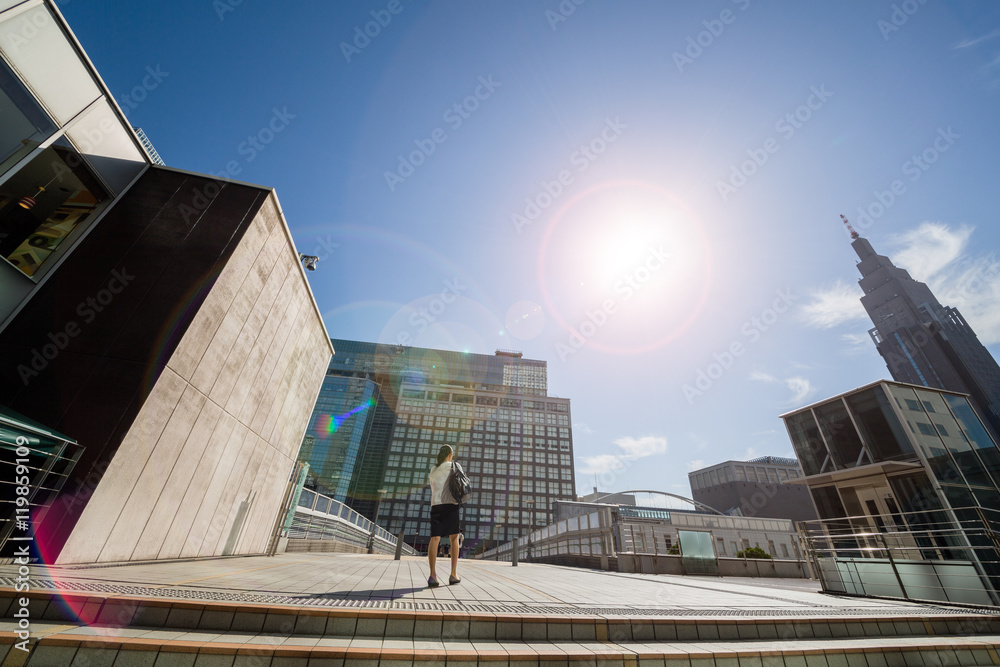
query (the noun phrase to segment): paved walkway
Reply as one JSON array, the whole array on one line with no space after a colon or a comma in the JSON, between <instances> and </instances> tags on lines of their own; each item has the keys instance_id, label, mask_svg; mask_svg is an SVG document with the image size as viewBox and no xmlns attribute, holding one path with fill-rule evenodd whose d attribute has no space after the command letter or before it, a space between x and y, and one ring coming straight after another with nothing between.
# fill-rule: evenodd
<instances>
[{"instance_id":1,"label":"paved walkway","mask_svg":"<svg viewBox=\"0 0 1000 667\"><path fill-rule=\"evenodd\" d=\"M460 586L426 587L427 560L347 554L284 554L273 558L253 557L129 565L31 568L29 593L14 593L15 567L0 566L1 667L439 667L887 667L891 665L1000 665L1000 615L937 605L831 596L820 593L814 581L695 577L615 573L528 563L515 568L504 562L462 561ZM14 649L19 625L11 616L28 595L31 654Z\"/></svg>"},{"instance_id":2,"label":"paved walkway","mask_svg":"<svg viewBox=\"0 0 1000 667\"><path fill-rule=\"evenodd\" d=\"M521 613L607 613L614 609L660 615L740 615L813 616L817 615L951 613L948 608L912 603L833 596L820 593L818 583L801 580L693 577L618 573L527 563L514 567L502 562L463 560L460 564L461 585L427 588L427 559L410 557L395 562L391 557L350 554L282 554L275 557L249 557L112 566L32 567L33 589L71 593L101 593L181 599L337 607L343 606L438 610L474 608ZM16 566L0 566L0 584L11 586Z\"/></svg>"}]
</instances>

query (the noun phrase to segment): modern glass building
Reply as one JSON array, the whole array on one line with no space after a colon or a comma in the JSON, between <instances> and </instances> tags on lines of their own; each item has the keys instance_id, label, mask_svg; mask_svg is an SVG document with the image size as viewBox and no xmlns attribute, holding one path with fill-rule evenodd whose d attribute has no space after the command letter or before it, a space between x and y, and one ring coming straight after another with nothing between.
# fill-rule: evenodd
<instances>
[{"instance_id":1,"label":"modern glass building","mask_svg":"<svg viewBox=\"0 0 1000 667\"><path fill-rule=\"evenodd\" d=\"M547 366L545 361L524 359L520 353L500 350L494 356L333 339L337 354L333 357L299 457L315 470L306 485L314 489L328 488L331 495L372 519L378 511L378 523L397 535L402 530L407 542L423 549L430 536L430 495L426 477L442 444L449 444L456 449L456 457L473 481L474 492L471 501L463 506L462 522L468 549L516 538L551 522L553 501L576 499L569 400L547 396Z\"/></svg>"},{"instance_id":2,"label":"modern glass building","mask_svg":"<svg viewBox=\"0 0 1000 667\"><path fill-rule=\"evenodd\" d=\"M309 463L310 467L306 487L342 502L346 500L352 478L357 468L362 445L371 429L375 406L380 395L376 382L364 378L339 376L330 370L325 378L298 457L300 461Z\"/></svg>"},{"instance_id":3,"label":"modern glass building","mask_svg":"<svg viewBox=\"0 0 1000 667\"><path fill-rule=\"evenodd\" d=\"M883 380L782 415L821 520L813 529L832 536L831 550L819 553L846 562L861 559L880 559L894 567L901 560L912 570L922 563L918 578L924 583L906 585L905 576L898 577L903 596L997 604L996 590L1000 589L1000 555L997 551L1000 521L1000 451L964 394ZM864 571L851 576L864 583Z\"/></svg>"},{"instance_id":4,"label":"modern glass building","mask_svg":"<svg viewBox=\"0 0 1000 667\"><path fill-rule=\"evenodd\" d=\"M876 254L869 241L852 231L852 245L861 260L857 266L862 276L859 283L864 293L861 302L875 326L869 332L894 380L965 393L995 439L1000 439L1000 366L981 342L957 309L941 305L926 284L912 279L906 270L894 266L888 257Z\"/></svg>"}]
</instances>

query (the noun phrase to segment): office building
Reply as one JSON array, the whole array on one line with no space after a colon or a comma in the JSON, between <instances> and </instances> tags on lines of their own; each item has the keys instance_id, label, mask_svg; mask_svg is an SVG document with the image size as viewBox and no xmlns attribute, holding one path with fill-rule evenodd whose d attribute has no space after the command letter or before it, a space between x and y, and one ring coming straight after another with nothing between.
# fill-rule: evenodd
<instances>
[{"instance_id":1,"label":"office building","mask_svg":"<svg viewBox=\"0 0 1000 667\"><path fill-rule=\"evenodd\" d=\"M406 542L425 549L430 533L430 497L426 478L441 445L450 444L456 451L456 457L472 480L474 491L471 501L463 506L462 521L468 549L517 537L551 522L553 501L576 498L569 399L547 396L547 364L543 361L526 359L518 352L498 350L494 356L333 339L337 354L333 356L299 456L314 471L306 485L344 502L371 519L378 513L378 523L394 534L403 531Z\"/></svg>"},{"instance_id":2,"label":"office building","mask_svg":"<svg viewBox=\"0 0 1000 667\"><path fill-rule=\"evenodd\" d=\"M840 570L825 572L846 582L882 577L893 583L893 568L897 569L912 597L995 604L1000 576L1000 552L993 537L1000 526L1000 451L964 394L898 382L880 381L782 415L805 476L802 480L812 495L821 521L809 527L817 536L834 535L833 549L818 552L820 563L840 563ZM896 561L906 561L906 568L898 568ZM894 590L884 594L908 596ZM949 594L942 587L955 589Z\"/></svg>"},{"instance_id":3,"label":"office building","mask_svg":"<svg viewBox=\"0 0 1000 667\"><path fill-rule=\"evenodd\" d=\"M765 456L748 461L729 461L690 472L688 476L692 491L692 499L731 515L738 516L788 519L794 521L804 521L818 518L807 489L799 485L788 483L801 477L801 471L798 460L771 456Z\"/></svg>"},{"instance_id":4,"label":"office building","mask_svg":"<svg viewBox=\"0 0 1000 667\"><path fill-rule=\"evenodd\" d=\"M1000 438L1000 367L956 308L940 304L926 284L912 279L906 270L894 266L888 257L877 254L868 240L861 237L852 229L852 245L861 261L857 265L862 277L859 282L864 294L860 299L874 326L869 333L894 380L968 394L975 410L985 422L995 439Z\"/></svg>"},{"instance_id":5,"label":"office building","mask_svg":"<svg viewBox=\"0 0 1000 667\"><path fill-rule=\"evenodd\" d=\"M13 467L19 442L29 449L30 522L12 534L31 537L37 556L49 563L83 563L262 553L266 550L326 364L333 351L274 191L154 165L53 2L0 3L0 257L0 414L4 476L0 482L5 554L9 556L16 495Z\"/></svg>"}]
</instances>

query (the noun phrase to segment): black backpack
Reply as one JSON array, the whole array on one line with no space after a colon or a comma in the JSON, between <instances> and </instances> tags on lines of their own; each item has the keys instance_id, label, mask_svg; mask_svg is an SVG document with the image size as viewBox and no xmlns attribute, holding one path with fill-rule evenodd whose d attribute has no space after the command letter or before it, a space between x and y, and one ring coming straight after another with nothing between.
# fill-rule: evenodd
<instances>
[{"instance_id":1,"label":"black backpack","mask_svg":"<svg viewBox=\"0 0 1000 667\"><path fill-rule=\"evenodd\" d=\"M471 481L461 467L457 462L453 462L451 471L448 480L448 489L455 501L459 504L466 502L471 498Z\"/></svg>"}]
</instances>

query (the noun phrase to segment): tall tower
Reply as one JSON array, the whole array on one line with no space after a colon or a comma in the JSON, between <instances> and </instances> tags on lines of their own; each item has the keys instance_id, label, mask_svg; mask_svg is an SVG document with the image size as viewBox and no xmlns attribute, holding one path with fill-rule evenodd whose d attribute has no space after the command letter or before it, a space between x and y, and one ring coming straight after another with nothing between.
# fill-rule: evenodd
<instances>
[{"instance_id":1,"label":"tall tower","mask_svg":"<svg viewBox=\"0 0 1000 667\"><path fill-rule=\"evenodd\" d=\"M1000 367L956 308L941 305L926 284L912 279L906 270L894 266L888 257L877 254L868 240L857 234L844 219L852 233L852 246L860 258L858 268L862 276L859 283L864 293L860 301L875 326L868 331L894 380L969 394L975 409L996 437L1000 435Z\"/></svg>"}]
</instances>

